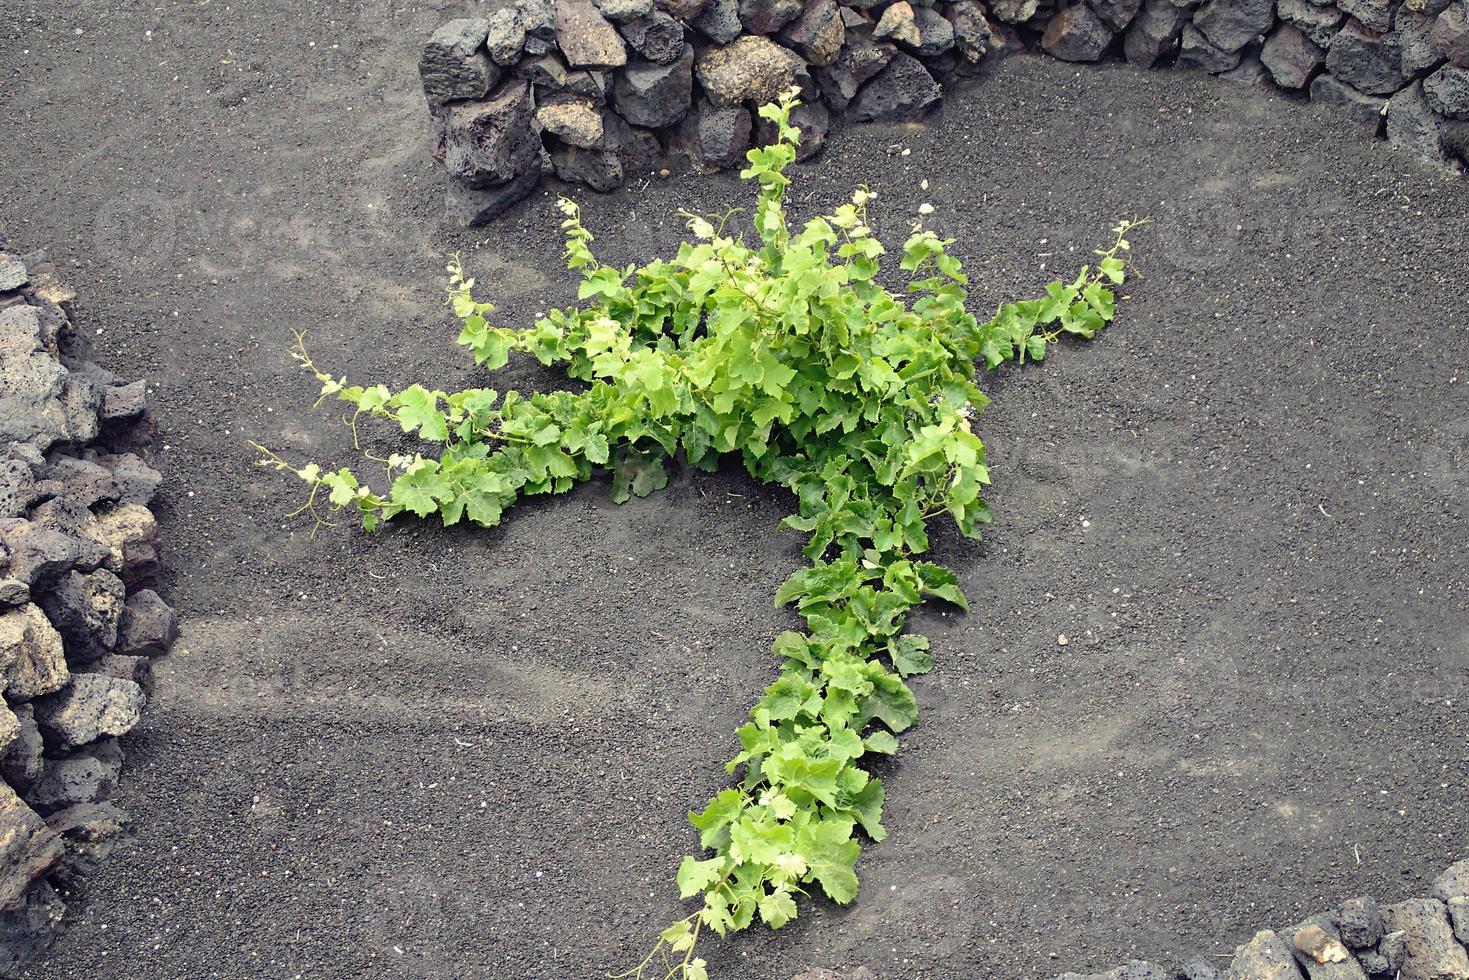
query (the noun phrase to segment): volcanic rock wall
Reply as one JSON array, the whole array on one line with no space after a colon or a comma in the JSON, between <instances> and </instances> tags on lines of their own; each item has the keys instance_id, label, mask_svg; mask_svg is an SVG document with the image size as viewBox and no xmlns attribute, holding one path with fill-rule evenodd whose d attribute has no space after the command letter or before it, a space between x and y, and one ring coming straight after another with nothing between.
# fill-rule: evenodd
<instances>
[{"instance_id":1,"label":"volcanic rock wall","mask_svg":"<svg viewBox=\"0 0 1469 980\"><path fill-rule=\"evenodd\" d=\"M465 225L485 222L531 192L544 172L605 192L642 173L667 151L686 156L701 169L737 166L748 148L772 135L753 110L794 83L804 99L793 120L803 132L802 156L818 152L834 118L862 121L919 119L942 99L941 81L976 73L986 60L1031 47L1075 63L1120 56L1141 67L1172 65L1284 90L1341 107L1343 123L1386 138L1452 170L1469 160L1469 0L1048 0L598 0L519 0L482 18L455 19L437 30L423 51L419 70L433 119L433 156L449 171L448 211Z\"/></svg>"},{"instance_id":2,"label":"volcanic rock wall","mask_svg":"<svg viewBox=\"0 0 1469 980\"><path fill-rule=\"evenodd\" d=\"M123 760L118 738L139 722L152 658L166 652L176 633L174 612L148 585L158 569L159 528L149 507L161 476L131 449L147 406L144 381L127 382L81 357L82 342L70 316L74 293L61 283L44 252L15 256L0 249L0 684L5 699L0 704L0 976L12 976L50 941L73 883L107 856L129 819L111 800Z\"/></svg>"}]
</instances>

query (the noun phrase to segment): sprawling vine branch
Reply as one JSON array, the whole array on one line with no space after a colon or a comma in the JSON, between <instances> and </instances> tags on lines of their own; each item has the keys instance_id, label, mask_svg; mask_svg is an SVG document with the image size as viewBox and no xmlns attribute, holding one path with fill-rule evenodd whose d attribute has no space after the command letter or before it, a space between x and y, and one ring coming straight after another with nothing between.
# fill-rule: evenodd
<instances>
[{"instance_id":1,"label":"sprawling vine branch","mask_svg":"<svg viewBox=\"0 0 1469 980\"><path fill-rule=\"evenodd\" d=\"M404 512L492 526L521 495L562 492L600 470L611 470L615 499L651 493L667 484L666 461L680 452L691 465L708 468L736 452L754 478L793 489L799 508L783 525L806 533L808 566L794 573L776 595L777 604L794 606L806 626L773 642L782 668L738 732L741 748L725 767L736 781L690 817L705 856L687 856L676 873L680 895L701 905L662 932L647 958L620 976L634 980L707 977L695 947L704 929L723 935L760 922L777 929L798 915L797 899L818 891L843 905L856 897L860 839L882 840L883 784L864 765L868 755L892 754L917 712L907 678L932 669L927 638L903 632L907 613L930 597L965 607L954 572L919 557L928 549L928 523L945 515L968 537L991 518L980 492L990 479L973 421L987 400L975 383L976 367L1044 359L1048 346L1067 333L1089 338L1113 318L1133 221L1118 225L1114 242L1069 283L1053 282L1042 298L1004 304L983 324L965 309L968 280L947 241L916 222L900 256L911 300L893 294L875 282L885 248L866 223L873 192L859 187L847 203L792 230L782 201L799 136L789 119L795 92L760 111L778 130L777 142L750 151L743 177L758 181L754 246L726 232L728 216L686 215L692 238L669 260L620 269L598 262L575 204L562 200L568 267L580 272L579 307L554 311L523 331L493 325L457 258L448 266L450 303L463 325L459 340L487 370L503 367L513 351L529 354L588 384L584 391L529 395L479 388L458 392L351 385L320 370L299 342L294 356L320 383L321 398L347 402L355 441L361 418L382 418L435 447L433 452L370 458L386 467L389 487L375 492L349 468L298 467L261 446L262 463L296 475L311 487L310 512L324 491L332 508L355 510L369 529Z\"/></svg>"}]
</instances>

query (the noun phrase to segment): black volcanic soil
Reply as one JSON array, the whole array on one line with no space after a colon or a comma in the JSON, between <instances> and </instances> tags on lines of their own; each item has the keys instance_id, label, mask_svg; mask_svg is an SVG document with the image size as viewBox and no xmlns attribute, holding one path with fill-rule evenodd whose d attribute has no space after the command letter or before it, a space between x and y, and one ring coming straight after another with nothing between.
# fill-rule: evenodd
<instances>
[{"instance_id":1,"label":"black volcanic soil","mask_svg":"<svg viewBox=\"0 0 1469 980\"><path fill-rule=\"evenodd\" d=\"M286 355L293 329L306 329L318 361L360 379L461 385L476 377L441 300L444 258L457 249L509 321L571 300L549 191L483 231L446 227L415 77L416 45L456 3L4 0L0 28L0 221L14 248L49 247L70 271L100 362L153 382L170 594L185 626L130 750L122 792L135 832L74 902L67 929L33 978L590 978L630 964L677 913L672 870L696 840L683 815L720 787L736 724L774 669L767 642L790 621L770 597L799 560L797 535L775 530L790 501L734 472L678 476L666 492L617 508L601 484L521 508L492 534L406 524L374 537L285 519L299 488L253 467L247 438L335 462L349 444ZM1071 272L1121 215L1155 218L1135 239L1143 276L1106 336L995 380L982 432L991 450L996 521L982 544L940 540L976 607L969 616L922 615L940 669L915 684L923 712L887 779L889 840L865 852L861 898L846 910L814 904L778 935L759 930L708 948L714 974L727 980L783 979L806 965L868 965L883 978L1030 978L1232 946L1360 892L1404 898L1469 847L1465 810L1468 694L1469 189L1355 133L1333 112L1201 77L1017 58L956 93L927 126L849 129L800 174L791 199L799 215L871 182L891 238L926 199L969 263L980 309ZM736 178L675 174L605 196L575 190L605 257L646 260L677 242L679 206L719 210L748 196ZM520 365L499 386L554 381Z\"/></svg>"}]
</instances>

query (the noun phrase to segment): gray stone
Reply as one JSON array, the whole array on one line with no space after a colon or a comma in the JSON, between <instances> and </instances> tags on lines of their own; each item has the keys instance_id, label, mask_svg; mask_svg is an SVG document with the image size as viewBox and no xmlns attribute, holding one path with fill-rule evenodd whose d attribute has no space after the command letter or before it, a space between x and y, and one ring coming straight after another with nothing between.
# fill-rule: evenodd
<instances>
[{"instance_id":1,"label":"gray stone","mask_svg":"<svg viewBox=\"0 0 1469 980\"><path fill-rule=\"evenodd\" d=\"M600 148L603 140L602 114L599 108L589 100L575 99L543 105L535 113L537 123L543 131L569 144L585 148Z\"/></svg>"},{"instance_id":2,"label":"gray stone","mask_svg":"<svg viewBox=\"0 0 1469 980\"><path fill-rule=\"evenodd\" d=\"M1207 0L1193 16L1192 25L1206 37L1212 46L1223 52L1235 52L1267 31L1274 21L1274 0Z\"/></svg>"},{"instance_id":3,"label":"gray stone","mask_svg":"<svg viewBox=\"0 0 1469 980\"><path fill-rule=\"evenodd\" d=\"M1382 910L1371 897L1363 896L1346 901L1333 913L1333 920L1342 942L1350 949L1363 949L1375 946L1384 933L1384 920Z\"/></svg>"},{"instance_id":4,"label":"gray stone","mask_svg":"<svg viewBox=\"0 0 1469 980\"><path fill-rule=\"evenodd\" d=\"M1424 14L1431 17L1435 17L1457 0L1403 0L1402 8L1411 12Z\"/></svg>"},{"instance_id":5,"label":"gray stone","mask_svg":"<svg viewBox=\"0 0 1469 980\"><path fill-rule=\"evenodd\" d=\"M750 112L742 106L716 106L702 100L689 120L687 145L696 162L715 168L727 168L741 163L750 147L752 128L752 118Z\"/></svg>"},{"instance_id":6,"label":"gray stone","mask_svg":"<svg viewBox=\"0 0 1469 980\"><path fill-rule=\"evenodd\" d=\"M98 512L94 521L93 536L108 549L108 556L102 567L120 577L129 587L153 579L159 568L160 533L156 518L147 507L131 504L122 504Z\"/></svg>"},{"instance_id":7,"label":"gray stone","mask_svg":"<svg viewBox=\"0 0 1469 980\"><path fill-rule=\"evenodd\" d=\"M118 624L124 605L124 583L109 571L99 570L88 574L70 572L40 597L39 603L62 639L67 663L73 666L97 659L111 651L116 644Z\"/></svg>"},{"instance_id":8,"label":"gray stone","mask_svg":"<svg viewBox=\"0 0 1469 980\"><path fill-rule=\"evenodd\" d=\"M840 15L840 9L834 0L806 0L801 14L782 28L779 33L780 39L803 54L810 64L820 66L829 65L836 59L845 41L846 29ZM948 46L952 45L952 28L943 17L931 10L924 10L930 17L937 20L948 35Z\"/></svg>"},{"instance_id":9,"label":"gray stone","mask_svg":"<svg viewBox=\"0 0 1469 980\"><path fill-rule=\"evenodd\" d=\"M717 45L728 45L741 38L742 26L739 15L738 0L707 0L698 15L686 20L690 27L707 37Z\"/></svg>"},{"instance_id":10,"label":"gray stone","mask_svg":"<svg viewBox=\"0 0 1469 980\"><path fill-rule=\"evenodd\" d=\"M1224 980L1301 980L1301 974L1297 967L1294 955L1277 934L1268 929L1257 933L1250 942L1236 949L1234 958L1224 973Z\"/></svg>"},{"instance_id":11,"label":"gray stone","mask_svg":"<svg viewBox=\"0 0 1469 980\"><path fill-rule=\"evenodd\" d=\"M147 656L129 656L117 654L110 654L89 665L89 672L131 682L138 685L146 694L150 692L152 681L152 659Z\"/></svg>"},{"instance_id":12,"label":"gray stone","mask_svg":"<svg viewBox=\"0 0 1469 980\"><path fill-rule=\"evenodd\" d=\"M18 258L7 253L0 253L0 292L17 290L29 283L29 273L24 262Z\"/></svg>"},{"instance_id":13,"label":"gray stone","mask_svg":"<svg viewBox=\"0 0 1469 980\"><path fill-rule=\"evenodd\" d=\"M653 12L653 0L597 0L597 6L600 12L607 20L619 23L623 23L649 15Z\"/></svg>"},{"instance_id":14,"label":"gray stone","mask_svg":"<svg viewBox=\"0 0 1469 980\"><path fill-rule=\"evenodd\" d=\"M492 13L487 20L488 31L485 43L488 54L495 63L508 68L520 60L526 37L525 28L521 21L519 13L514 8L503 8Z\"/></svg>"},{"instance_id":15,"label":"gray stone","mask_svg":"<svg viewBox=\"0 0 1469 980\"><path fill-rule=\"evenodd\" d=\"M1369 29L1381 33L1386 32L1392 28L1393 14L1399 4L1393 0L1336 0L1336 5L1347 14L1356 19Z\"/></svg>"},{"instance_id":16,"label":"gray stone","mask_svg":"<svg viewBox=\"0 0 1469 980\"><path fill-rule=\"evenodd\" d=\"M553 43L556 39L554 0L516 0L514 8L522 29L526 34L528 40L532 38Z\"/></svg>"},{"instance_id":17,"label":"gray stone","mask_svg":"<svg viewBox=\"0 0 1469 980\"><path fill-rule=\"evenodd\" d=\"M1201 957L1196 957L1182 964L1179 971L1179 980L1222 980L1222 974L1209 962Z\"/></svg>"},{"instance_id":18,"label":"gray stone","mask_svg":"<svg viewBox=\"0 0 1469 980\"><path fill-rule=\"evenodd\" d=\"M1315 44L1324 49L1328 46L1345 16L1339 9L1331 5L1319 5L1309 0L1277 0L1277 12L1281 19L1293 24L1302 30Z\"/></svg>"},{"instance_id":19,"label":"gray stone","mask_svg":"<svg viewBox=\"0 0 1469 980\"><path fill-rule=\"evenodd\" d=\"M1179 7L1170 0L1146 0L1139 15L1135 18L1124 39L1124 54L1129 62L1143 68L1151 67L1176 47L1188 17L1188 9Z\"/></svg>"},{"instance_id":20,"label":"gray stone","mask_svg":"<svg viewBox=\"0 0 1469 980\"><path fill-rule=\"evenodd\" d=\"M1283 88L1300 89L1305 87L1324 60L1325 52L1308 38L1306 34L1293 24L1283 23L1276 27L1262 47L1260 53L1260 60L1275 82Z\"/></svg>"},{"instance_id":21,"label":"gray stone","mask_svg":"<svg viewBox=\"0 0 1469 980\"><path fill-rule=\"evenodd\" d=\"M1446 904L1455 938L1462 945L1469 946L1469 897L1455 897L1448 900Z\"/></svg>"},{"instance_id":22,"label":"gray stone","mask_svg":"<svg viewBox=\"0 0 1469 980\"><path fill-rule=\"evenodd\" d=\"M97 462L108 469L119 489L118 502L145 505L151 502L162 482L162 475L133 453L97 456Z\"/></svg>"},{"instance_id":23,"label":"gray stone","mask_svg":"<svg viewBox=\"0 0 1469 980\"><path fill-rule=\"evenodd\" d=\"M13 739L0 757L0 776L14 788L23 791L42 774L44 767L44 743L34 719L34 712L31 703L17 703L11 709L17 724L17 731Z\"/></svg>"},{"instance_id":24,"label":"gray stone","mask_svg":"<svg viewBox=\"0 0 1469 980\"><path fill-rule=\"evenodd\" d=\"M1426 103L1421 83L1416 81L1388 99L1387 108L1386 133L1390 144L1415 154L1428 161L1441 165L1449 165L1451 161L1445 141L1444 121Z\"/></svg>"},{"instance_id":25,"label":"gray stone","mask_svg":"<svg viewBox=\"0 0 1469 980\"><path fill-rule=\"evenodd\" d=\"M479 17L450 20L437 29L423 49L419 63L419 70L426 99L431 106L438 106L453 100L482 98L499 77L500 71L484 49L490 22Z\"/></svg>"},{"instance_id":26,"label":"gray stone","mask_svg":"<svg viewBox=\"0 0 1469 980\"><path fill-rule=\"evenodd\" d=\"M67 534L24 519L0 519L0 544L9 554L9 577L25 582L34 594L73 568L88 570L96 569L106 558L106 550L96 541L81 541Z\"/></svg>"},{"instance_id":27,"label":"gray stone","mask_svg":"<svg viewBox=\"0 0 1469 980\"><path fill-rule=\"evenodd\" d=\"M554 10L554 19L557 43L568 65L574 67L621 67L627 60L625 44L615 28L603 17L589 0L557 0Z\"/></svg>"},{"instance_id":28,"label":"gray stone","mask_svg":"<svg viewBox=\"0 0 1469 980\"><path fill-rule=\"evenodd\" d=\"M83 804L53 813L46 820L46 826L65 841L65 851L52 876L62 885L73 888L83 879L101 866L125 832L130 821L128 815L112 802Z\"/></svg>"},{"instance_id":29,"label":"gray stone","mask_svg":"<svg viewBox=\"0 0 1469 980\"><path fill-rule=\"evenodd\" d=\"M1439 52L1453 65L1463 68L1469 68L1469 0L1459 0L1438 14L1432 32L1432 39Z\"/></svg>"},{"instance_id":30,"label":"gray stone","mask_svg":"<svg viewBox=\"0 0 1469 980\"><path fill-rule=\"evenodd\" d=\"M955 48L964 60L973 65L982 61L994 47L995 33L981 5L973 0L959 0L948 7L946 15L953 29Z\"/></svg>"},{"instance_id":31,"label":"gray stone","mask_svg":"<svg viewBox=\"0 0 1469 980\"><path fill-rule=\"evenodd\" d=\"M1112 39L1112 31L1086 3L1077 3L1060 11L1048 21L1041 43L1043 49L1053 56L1069 62L1088 62L1098 60Z\"/></svg>"},{"instance_id":32,"label":"gray stone","mask_svg":"<svg viewBox=\"0 0 1469 980\"><path fill-rule=\"evenodd\" d=\"M1421 77L1442 63L1443 57L1431 37L1436 21L1432 18L1400 8L1395 17L1395 32L1399 49L1399 66L1402 73L1408 79Z\"/></svg>"},{"instance_id":33,"label":"gray stone","mask_svg":"<svg viewBox=\"0 0 1469 980\"><path fill-rule=\"evenodd\" d=\"M903 121L920 119L942 100L941 87L918 60L903 52L897 52L886 67L865 85L850 108L851 119L858 122L877 121Z\"/></svg>"},{"instance_id":34,"label":"gray stone","mask_svg":"<svg viewBox=\"0 0 1469 980\"><path fill-rule=\"evenodd\" d=\"M112 472L98 463L69 456L54 456L42 471L39 488L47 497L56 496L65 497L82 507L90 508L102 503L116 502L120 497L122 490ZM0 461L0 487L6 478L6 461ZM27 465L26 474L31 473Z\"/></svg>"},{"instance_id":35,"label":"gray stone","mask_svg":"<svg viewBox=\"0 0 1469 980\"><path fill-rule=\"evenodd\" d=\"M831 65L818 67L813 73L824 98L831 107L839 112L845 111L864 83L882 71L892 59L897 49L892 45L875 43L869 38L858 35L850 38Z\"/></svg>"},{"instance_id":36,"label":"gray stone","mask_svg":"<svg viewBox=\"0 0 1469 980\"><path fill-rule=\"evenodd\" d=\"M821 101L813 103L802 103L791 112L790 123L799 131L799 141L797 149L797 160L807 160L821 150L830 127L831 119L829 110ZM767 145L776 141L777 133L774 124L761 118L757 123L757 138L760 143Z\"/></svg>"},{"instance_id":37,"label":"gray stone","mask_svg":"<svg viewBox=\"0 0 1469 980\"><path fill-rule=\"evenodd\" d=\"M532 170L504 183L487 187L474 186L454 177L449 177L445 201L446 214L451 220L464 227L482 226L502 214L515 204L531 195L539 183L541 174L538 166Z\"/></svg>"},{"instance_id":38,"label":"gray stone","mask_svg":"<svg viewBox=\"0 0 1469 980\"><path fill-rule=\"evenodd\" d=\"M771 34L801 14L803 6L801 0L739 0L737 8L739 18L745 32L749 34Z\"/></svg>"},{"instance_id":39,"label":"gray stone","mask_svg":"<svg viewBox=\"0 0 1469 980\"><path fill-rule=\"evenodd\" d=\"M1279 936L1293 952L1299 966L1310 980L1368 980L1366 975L1352 953L1341 940L1329 914L1321 914L1282 931Z\"/></svg>"},{"instance_id":40,"label":"gray stone","mask_svg":"<svg viewBox=\"0 0 1469 980\"><path fill-rule=\"evenodd\" d=\"M0 976L11 977L19 976L26 965L43 951L51 942L61 923L65 910L65 904L52 886L46 881L36 881L13 908L0 908Z\"/></svg>"},{"instance_id":41,"label":"gray stone","mask_svg":"<svg viewBox=\"0 0 1469 980\"><path fill-rule=\"evenodd\" d=\"M62 637L37 605L29 604L0 613L0 678L5 682L4 695L13 701L29 700L59 690L67 681L69 674Z\"/></svg>"},{"instance_id":42,"label":"gray stone","mask_svg":"<svg viewBox=\"0 0 1469 980\"><path fill-rule=\"evenodd\" d=\"M29 603L31 597L29 588L25 582L15 578L0 578L0 609L16 607Z\"/></svg>"},{"instance_id":43,"label":"gray stone","mask_svg":"<svg viewBox=\"0 0 1469 980\"><path fill-rule=\"evenodd\" d=\"M1431 884L1429 894L1431 898L1444 902L1454 898L1462 898L1469 897L1469 858L1454 863L1436 877Z\"/></svg>"},{"instance_id":44,"label":"gray stone","mask_svg":"<svg viewBox=\"0 0 1469 980\"><path fill-rule=\"evenodd\" d=\"M107 738L63 756L47 759L41 777L23 793L23 799L43 817L79 804L101 802L109 799L116 788L122 765L123 754L115 739Z\"/></svg>"},{"instance_id":45,"label":"gray stone","mask_svg":"<svg viewBox=\"0 0 1469 980\"><path fill-rule=\"evenodd\" d=\"M655 11L650 15L624 24L621 29L624 38L630 47L645 59L658 63L668 64L681 58L685 44L685 31L681 23L663 11Z\"/></svg>"},{"instance_id":46,"label":"gray stone","mask_svg":"<svg viewBox=\"0 0 1469 980\"><path fill-rule=\"evenodd\" d=\"M1444 65L1427 77L1422 83L1425 100L1431 109L1448 119L1469 120L1469 70L1450 65ZM1469 862L1460 862L1468 869Z\"/></svg>"},{"instance_id":47,"label":"gray stone","mask_svg":"<svg viewBox=\"0 0 1469 980\"><path fill-rule=\"evenodd\" d=\"M119 736L129 731L138 723L146 699L140 686L134 682L93 673L73 673L68 684L59 692L34 701L35 719L43 737L51 745L66 748L89 744L104 736Z\"/></svg>"},{"instance_id":48,"label":"gray stone","mask_svg":"<svg viewBox=\"0 0 1469 980\"><path fill-rule=\"evenodd\" d=\"M1314 79L1310 87L1310 98L1314 101L1332 106L1353 123L1375 133L1383 116L1388 101L1380 97L1373 97L1359 91L1329 74L1320 74Z\"/></svg>"},{"instance_id":49,"label":"gray stone","mask_svg":"<svg viewBox=\"0 0 1469 980\"><path fill-rule=\"evenodd\" d=\"M1073 973L1062 974L1054 980L1176 980L1177 974L1173 971L1158 967L1148 962L1134 960L1125 965L1103 973L1082 975Z\"/></svg>"},{"instance_id":50,"label":"gray stone","mask_svg":"<svg viewBox=\"0 0 1469 980\"><path fill-rule=\"evenodd\" d=\"M16 518L24 516L25 512L46 492L55 491L38 489L35 475L31 467L23 461L15 459L2 459L0 463L0 518Z\"/></svg>"},{"instance_id":51,"label":"gray stone","mask_svg":"<svg viewBox=\"0 0 1469 980\"><path fill-rule=\"evenodd\" d=\"M631 64L615 74L613 86L612 103L620 115L631 124L648 128L658 128L675 123L686 115L692 105L694 48L686 44L682 56L670 65L647 62Z\"/></svg>"},{"instance_id":52,"label":"gray stone","mask_svg":"<svg viewBox=\"0 0 1469 980\"><path fill-rule=\"evenodd\" d=\"M552 40L547 40L527 34L523 50L523 54L528 57L538 57L555 53L557 49L556 42Z\"/></svg>"},{"instance_id":53,"label":"gray stone","mask_svg":"<svg viewBox=\"0 0 1469 980\"><path fill-rule=\"evenodd\" d=\"M990 4L990 10L997 19L1006 23L1019 25L1028 21L1036 15L1040 8L1040 0L993 0Z\"/></svg>"},{"instance_id":54,"label":"gray stone","mask_svg":"<svg viewBox=\"0 0 1469 980\"><path fill-rule=\"evenodd\" d=\"M893 40L910 50L916 49L922 42L913 6L905 0L899 0L885 9L873 32L873 38Z\"/></svg>"},{"instance_id":55,"label":"gray stone","mask_svg":"<svg viewBox=\"0 0 1469 980\"><path fill-rule=\"evenodd\" d=\"M538 93L549 92L559 92L567 87L571 75L564 62L558 55L552 53L523 59L514 69L515 76L529 82Z\"/></svg>"},{"instance_id":56,"label":"gray stone","mask_svg":"<svg viewBox=\"0 0 1469 980\"><path fill-rule=\"evenodd\" d=\"M40 314L33 306L21 304L0 309L0 443L27 442L44 451L57 443L85 444L97 436L101 395L88 379L70 374L57 360L54 351L47 348L47 333Z\"/></svg>"},{"instance_id":57,"label":"gray stone","mask_svg":"<svg viewBox=\"0 0 1469 980\"><path fill-rule=\"evenodd\" d=\"M1394 38L1382 36L1367 29L1354 20L1348 20L1344 27L1335 35L1328 49L1325 65L1330 73L1358 90L1371 95L1390 95L1401 87L1404 81L1400 68L1399 52Z\"/></svg>"},{"instance_id":58,"label":"gray stone","mask_svg":"<svg viewBox=\"0 0 1469 980\"><path fill-rule=\"evenodd\" d=\"M1374 978L1385 977L1396 979L1401 969L1406 956L1405 934L1400 931L1384 934L1374 949L1358 951L1358 960L1368 974Z\"/></svg>"},{"instance_id":59,"label":"gray stone","mask_svg":"<svg viewBox=\"0 0 1469 980\"><path fill-rule=\"evenodd\" d=\"M1469 953L1455 941L1443 902L1432 899L1415 899L1384 908L1388 930L1403 933L1404 956L1398 980L1469 980Z\"/></svg>"},{"instance_id":60,"label":"gray stone","mask_svg":"<svg viewBox=\"0 0 1469 980\"><path fill-rule=\"evenodd\" d=\"M1142 0L1086 0L1098 17L1114 32L1122 31L1134 20L1142 5Z\"/></svg>"},{"instance_id":61,"label":"gray stone","mask_svg":"<svg viewBox=\"0 0 1469 980\"><path fill-rule=\"evenodd\" d=\"M750 102L758 105L773 101L805 71L805 63L793 52L762 36L745 36L726 46L706 50L696 59L695 72L711 102L719 107Z\"/></svg>"},{"instance_id":62,"label":"gray stone","mask_svg":"<svg viewBox=\"0 0 1469 980\"><path fill-rule=\"evenodd\" d=\"M604 143L600 150L590 150L563 144L550 149L550 156L557 176L569 182L582 183L599 191L610 191L622 185L628 177L647 167L662 152L655 137L647 130L629 125L615 112L606 109L603 114Z\"/></svg>"},{"instance_id":63,"label":"gray stone","mask_svg":"<svg viewBox=\"0 0 1469 980\"><path fill-rule=\"evenodd\" d=\"M539 162L539 145L532 127L533 109L530 87L524 80L509 79L482 101L452 103L436 111L435 137L431 152L448 172L466 185L487 188L499 186L536 170Z\"/></svg>"},{"instance_id":64,"label":"gray stone","mask_svg":"<svg viewBox=\"0 0 1469 980\"><path fill-rule=\"evenodd\" d=\"M690 22L705 10L707 6L707 0L655 0L655 8L665 12L674 17Z\"/></svg>"},{"instance_id":65,"label":"gray stone","mask_svg":"<svg viewBox=\"0 0 1469 980\"><path fill-rule=\"evenodd\" d=\"M1256 86L1268 85L1270 76L1257 53L1249 48L1240 52L1240 61L1234 68L1222 73L1217 77L1236 84Z\"/></svg>"}]
</instances>

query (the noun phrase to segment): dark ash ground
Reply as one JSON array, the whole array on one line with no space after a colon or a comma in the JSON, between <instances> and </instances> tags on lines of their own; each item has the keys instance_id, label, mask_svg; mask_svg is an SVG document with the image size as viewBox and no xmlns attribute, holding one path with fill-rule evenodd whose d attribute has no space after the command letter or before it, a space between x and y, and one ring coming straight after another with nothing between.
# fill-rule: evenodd
<instances>
[{"instance_id":1,"label":"dark ash ground","mask_svg":"<svg viewBox=\"0 0 1469 980\"><path fill-rule=\"evenodd\" d=\"M796 536L774 530L788 501L734 473L677 479L667 492L615 508L600 485L525 507L494 534L407 525L375 538L284 521L297 489L252 467L247 438L335 460L347 443L285 355L294 328L308 329L317 359L362 379L459 385L474 377L440 301L444 256L457 249L511 321L571 298L547 193L478 233L444 228L413 66L418 42L456 4L4 1L0 27L0 220L16 247L49 246L70 268L101 363L155 382L170 595L185 625L131 753L123 794L137 831L89 886L36 978L217 977L590 978L631 963L676 910L670 876L693 839L682 814L717 789L737 721L770 674L768 640L789 621L769 600L798 559ZM916 685L924 713L888 778L890 839L863 857L863 894L852 908L809 907L794 926L709 947L721 978L785 978L807 964L870 966L884 978L1028 977L1232 947L1263 925L1285 925L1354 893L1405 897L1469 847L1465 813L1469 647L1465 506L1469 493L1469 184L1432 175L1329 113L1199 77L1014 59L919 128L869 127L840 133L796 185L797 210L833 203L864 179L878 190L889 237L925 199L968 259L981 305L1032 290L1077 264L1122 215L1155 217L1135 242L1145 276L1105 337L990 384L995 401L981 428L991 451L997 522L982 544L942 542L977 607L969 617L924 616L941 668ZM736 179L685 176L605 197L577 192L607 257L645 259L678 239L678 206L718 209L746 198Z\"/></svg>"}]
</instances>

